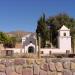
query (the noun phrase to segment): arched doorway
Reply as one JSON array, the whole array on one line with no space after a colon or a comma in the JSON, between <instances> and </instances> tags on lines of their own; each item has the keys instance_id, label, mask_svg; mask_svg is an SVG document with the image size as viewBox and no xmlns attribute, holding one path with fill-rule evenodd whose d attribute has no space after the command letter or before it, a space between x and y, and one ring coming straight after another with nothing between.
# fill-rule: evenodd
<instances>
[{"instance_id":1,"label":"arched doorway","mask_svg":"<svg viewBox=\"0 0 75 75\"><path fill-rule=\"evenodd\" d=\"M34 53L34 47L32 46L31 45L28 49L28 53Z\"/></svg>"}]
</instances>

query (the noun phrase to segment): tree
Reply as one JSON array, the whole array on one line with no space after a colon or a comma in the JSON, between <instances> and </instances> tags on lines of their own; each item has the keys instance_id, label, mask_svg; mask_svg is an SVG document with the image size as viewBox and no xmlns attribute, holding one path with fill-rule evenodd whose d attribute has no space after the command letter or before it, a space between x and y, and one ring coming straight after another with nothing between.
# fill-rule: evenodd
<instances>
[{"instance_id":1,"label":"tree","mask_svg":"<svg viewBox=\"0 0 75 75\"><path fill-rule=\"evenodd\" d=\"M4 47L7 47L11 48L15 47L16 41L16 37L7 37L7 39L4 43Z\"/></svg>"},{"instance_id":2,"label":"tree","mask_svg":"<svg viewBox=\"0 0 75 75\"><path fill-rule=\"evenodd\" d=\"M7 36L4 34L6 33L0 32L0 43L3 43L7 40Z\"/></svg>"},{"instance_id":3,"label":"tree","mask_svg":"<svg viewBox=\"0 0 75 75\"><path fill-rule=\"evenodd\" d=\"M62 25L65 25L72 30L73 29L75 28L75 20L71 17L64 13L61 13L55 16L49 17L47 20L48 23L51 24L55 25L57 30L60 28L61 28Z\"/></svg>"},{"instance_id":4,"label":"tree","mask_svg":"<svg viewBox=\"0 0 75 75\"><path fill-rule=\"evenodd\" d=\"M45 14L42 15L44 16L41 16L37 23L38 24L37 27L36 31L37 35L38 38L39 33L41 38L41 43L42 45L40 46L44 47L46 43L46 40L50 39L49 38L48 34L47 36L48 32L48 28L46 23Z\"/></svg>"},{"instance_id":5,"label":"tree","mask_svg":"<svg viewBox=\"0 0 75 75\"><path fill-rule=\"evenodd\" d=\"M11 47L9 48L15 47L16 39L16 37L10 37L5 34L6 33L0 32L0 43L3 43L4 47Z\"/></svg>"},{"instance_id":6,"label":"tree","mask_svg":"<svg viewBox=\"0 0 75 75\"><path fill-rule=\"evenodd\" d=\"M42 42L41 40L42 45L41 43L42 47L44 47L46 43L46 40L49 40L53 45L57 47L57 39L56 39L58 35L58 31L61 27L62 25L66 25L69 29L70 27L71 32L71 36L74 37L75 35L75 19L64 13L61 13L55 16L52 16L47 19L45 19L45 15L41 16L41 17L38 21L38 23L36 31L37 35L38 35L39 32L40 34ZM72 40L73 40L73 39L72 38Z\"/></svg>"},{"instance_id":7,"label":"tree","mask_svg":"<svg viewBox=\"0 0 75 75\"><path fill-rule=\"evenodd\" d=\"M54 25L56 30L60 30L58 29L61 28L62 25L66 25L69 29L70 27L71 32L71 36L74 37L75 33L75 19L74 19L68 15L64 13L61 13L55 16L50 17L47 19L47 23L51 25L51 24ZM55 40L58 35L55 35L55 37L53 39L54 42L53 43L55 42L56 44L56 40ZM72 40L73 42L73 37Z\"/></svg>"}]
</instances>

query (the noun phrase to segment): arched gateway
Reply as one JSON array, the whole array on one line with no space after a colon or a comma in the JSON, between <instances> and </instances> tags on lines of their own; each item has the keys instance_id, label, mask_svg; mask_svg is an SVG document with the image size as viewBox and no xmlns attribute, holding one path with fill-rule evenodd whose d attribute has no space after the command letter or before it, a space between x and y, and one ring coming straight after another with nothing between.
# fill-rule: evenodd
<instances>
[{"instance_id":1,"label":"arched gateway","mask_svg":"<svg viewBox=\"0 0 75 75\"><path fill-rule=\"evenodd\" d=\"M35 53L37 49L35 49L39 46L36 45L36 38L35 34L31 33L32 34L29 34L26 36L22 38L22 43L24 52L27 53Z\"/></svg>"},{"instance_id":2,"label":"arched gateway","mask_svg":"<svg viewBox=\"0 0 75 75\"><path fill-rule=\"evenodd\" d=\"M32 46L31 45L28 49L28 53L34 53L34 47Z\"/></svg>"}]
</instances>

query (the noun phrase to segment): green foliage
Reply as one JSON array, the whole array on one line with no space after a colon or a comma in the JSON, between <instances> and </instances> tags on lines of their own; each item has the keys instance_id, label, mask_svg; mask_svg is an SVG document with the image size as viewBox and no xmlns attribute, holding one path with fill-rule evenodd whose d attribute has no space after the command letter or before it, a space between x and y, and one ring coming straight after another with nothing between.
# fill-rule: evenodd
<instances>
[{"instance_id":1,"label":"green foliage","mask_svg":"<svg viewBox=\"0 0 75 75\"><path fill-rule=\"evenodd\" d=\"M66 14L62 13L59 14L55 16L52 16L47 19L45 19L45 15L44 15L39 19L37 25L38 23L36 31L38 37L38 33L40 33L41 39L42 40L44 40L40 42L42 43L41 45L44 47L45 46L46 43L45 43L44 42L48 41L47 40L51 42L54 46L57 46L57 39L56 39L58 35L57 29L58 31L60 29L62 25L66 25L69 29L70 27L71 32L71 36L74 37L75 35L75 19L71 17ZM48 27L49 25L50 29ZM43 45L43 43L45 44L44 45L44 46Z\"/></svg>"},{"instance_id":2,"label":"green foliage","mask_svg":"<svg viewBox=\"0 0 75 75\"><path fill-rule=\"evenodd\" d=\"M15 37L7 37L7 39L4 43L5 48L6 47L11 47L9 48L15 47L16 39Z\"/></svg>"},{"instance_id":3,"label":"green foliage","mask_svg":"<svg viewBox=\"0 0 75 75\"><path fill-rule=\"evenodd\" d=\"M49 17L47 21L50 25L51 24L55 25L57 30L63 25L65 25L72 30L70 31L73 32L75 28L75 19L72 18L66 14L61 14L61 13L57 15L52 17Z\"/></svg>"},{"instance_id":4,"label":"green foliage","mask_svg":"<svg viewBox=\"0 0 75 75\"><path fill-rule=\"evenodd\" d=\"M6 41L7 37L5 34L6 33L0 32L0 43L4 43Z\"/></svg>"},{"instance_id":5,"label":"green foliage","mask_svg":"<svg viewBox=\"0 0 75 75\"><path fill-rule=\"evenodd\" d=\"M0 32L0 42L3 43L4 47L10 47L10 48L14 47L16 42L16 38L14 37L10 37L5 34L6 33Z\"/></svg>"},{"instance_id":6,"label":"green foliage","mask_svg":"<svg viewBox=\"0 0 75 75\"><path fill-rule=\"evenodd\" d=\"M40 32L40 36L42 39L41 40L42 46L43 48L45 46L46 40L50 39L49 38L47 34L48 34L48 30L47 25L45 18L45 17L44 13L43 16L39 17L41 18L39 19L37 25L38 23L37 28L37 30L36 31L38 36ZM44 38L44 39L43 40L43 38Z\"/></svg>"}]
</instances>

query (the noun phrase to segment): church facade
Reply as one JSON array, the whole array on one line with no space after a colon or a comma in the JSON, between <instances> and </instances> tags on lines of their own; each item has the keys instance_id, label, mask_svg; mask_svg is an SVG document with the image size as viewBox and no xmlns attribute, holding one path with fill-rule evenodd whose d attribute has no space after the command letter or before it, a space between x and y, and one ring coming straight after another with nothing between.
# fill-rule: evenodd
<instances>
[{"instance_id":1,"label":"church facade","mask_svg":"<svg viewBox=\"0 0 75 75\"><path fill-rule=\"evenodd\" d=\"M68 52L71 53L72 52L71 49L71 42L70 29L69 29L64 25L58 30L58 34L59 34L57 38L58 38L58 48L44 48L38 47L37 42L36 34L31 33L33 34L29 34L26 36L22 37L22 53L37 53L40 48L40 53L44 54L45 55L49 54L50 53L60 53L60 54ZM39 46L40 46L40 45L39 44Z\"/></svg>"},{"instance_id":2,"label":"church facade","mask_svg":"<svg viewBox=\"0 0 75 75\"><path fill-rule=\"evenodd\" d=\"M22 53L36 53L37 51L37 47L38 47L36 43L37 38L36 37L35 33L30 33L32 34L28 34L27 36L22 37Z\"/></svg>"}]
</instances>

